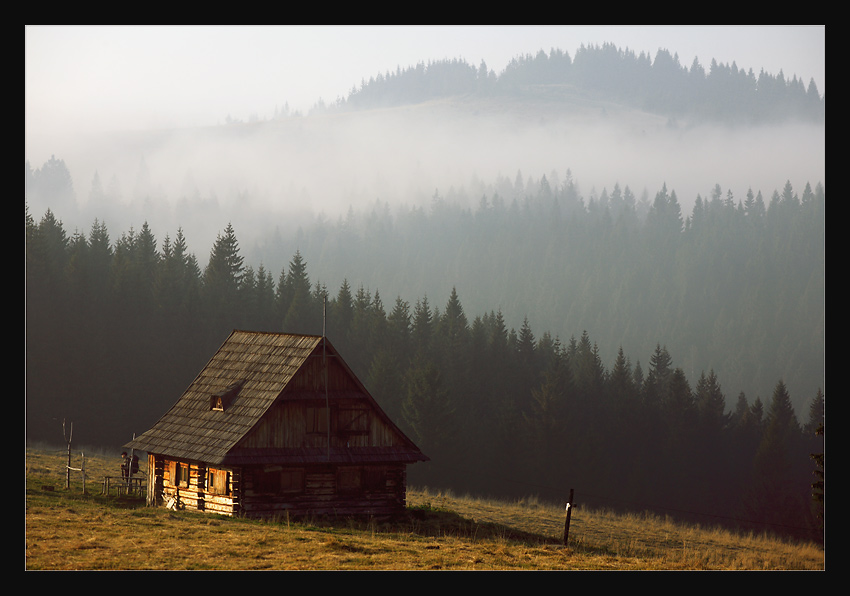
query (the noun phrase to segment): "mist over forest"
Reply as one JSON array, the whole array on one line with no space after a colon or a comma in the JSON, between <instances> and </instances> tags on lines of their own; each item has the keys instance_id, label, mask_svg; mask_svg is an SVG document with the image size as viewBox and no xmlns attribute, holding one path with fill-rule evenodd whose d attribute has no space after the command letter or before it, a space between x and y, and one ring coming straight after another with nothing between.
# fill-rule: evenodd
<instances>
[{"instance_id":1,"label":"mist over forest","mask_svg":"<svg viewBox=\"0 0 850 596\"><path fill-rule=\"evenodd\" d=\"M664 185L676 192L686 215L699 195L707 197L717 184L741 197L750 189L768 195L790 180L798 186L824 180L824 126L798 122L744 128L707 124L674 126L664 117L628 109L579 106L575 111L561 105L529 106L510 98L492 105L496 100L464 99L368 111L311 114L261 122L225 125L212 128L74 138L45 145L33 142L28 157L32 169L39 168L53 156L65 162L73 180L73 196L58 202L56 197L29 198L34 214L48 207L60 212L70 227L85 229L97 218L117 229L139 228L145 220L156 229L173 230L182 225L194 251L205 252L227 221L238 227L246 247L278 230L284 235L309 226L318 218L336 220L350 211L371 210L376 202L393 210L428 206L435 192L471 209L476 207L482 195L491 195L502 178L535 182L545 175L555 187L570 172L585 201L618 184L650 197Z\"/></svg>"},{"instance_id":2,"label":"mist over forest","mask_svg":"<svg viewBox=\"0 0 850 596\"><path fill-rule=\"evenodd\" d=\"M740 505L746 477L769 423L760 413L788 404L803 448L824 390L825 263L824 259L825 105L814 84L718 64L684 67L666 51L651 59L604 45L569 56L559 51L519 57L500 74L456 60L416 65L364 81L345 98L302 114L282 106L274 114L205 128L102 134L27 141L27 438L56 440L48 419L64 416L92 421L105 410L112 429L86 430L107 444L145 429L169 406L233 327L316 333L322 296L332 301L328 335L380 403L404 428L440 456L459 444L456 435L441 442L424 421L406 417L401 402L411 395L402 378L382 372L394 362L375 342L392 343L379 332L394 313L437 337L450 312L470 336L502 337L515 362L536 349L539 358L503 386L520 387L512 397L498 396L499 417L484 424L498 441L506 417L534 421L522 446L531 452L558 444L537 407L567 361L570 404L599 399L600 406L578 406L589 430L632 390L640 402L644 376L676 372L695 413L702 389L722 395L717 428L694 433L745 461L723 501L753 512L761 494ZM204 286L225 238L238 254L238 282L271 300L266 310L207 305ZM484 406L464 404L460 392L499 394L485 381L477 388L469 375L496 374L482 363L463 370L444 356L427 357L442 374L452 417ZM154 299L177 239L195 288L178 300ZM465 481L438 458L426 479L473 489L505 490L480 478ZM303 321L291 314L297 284L309 287L311 311ZM191 300L201 305L176 331L171 306ZM794 465L795 499L806 492L807 452ZM659 402L648 409L667 429L684 424ZM92 259L97 244L112 261L81 273L74 264ZM348 303L374 314L371 326L339 314ZM701 498L658 478L659 485L702 507ZM643 481L633 480L631 496L656 496ZM153 263L144 275L132 267L146 250ZM613 391L613 379L626 371L631 390ZM587 464L573 464L579 477L599 480ZM671 431L670 445L697 447ZM58 307L56 290L76 293ZM597 385L579 361L600 371ZM524 453L509 460L523 470ZM755 415L761 431L749 429Z\"/></svg>"},{"instance_id":3,"label":"mist over forest","mask_svg":"<svg viewBox=\"0 0 850 596\"><path fill-rule=\"evenodd\" d=\"M239 227L245 245L277 228L286 235L317 217L337 218L352 210L370 209L375 201L396 207L427 206L435 190L473 208L500 178L548 176L552 185L569 170L586 200L615 184L652 195L664 185L676 192L686 214L698 195L707 196L717 184L741 197L749 189L769 195L789 180L798 186L825 180L824 103L813 84L779 74L746 72L725 64L681 66L668 51L660 51L653 61L607 45L583 49L574 58L560 51L518 57L500 74L456 60L421 63L395 73L381 73L332 105L317 104L307 115L290 111L285 104L271 114L244 122L224 117L218 127L28 139L26 159L34 170L54 156L64 161L73 179L73 198L28 196L33 213L64 207L63 219L70 227L87 228L96 217L117 229L139 228L144 220L157 229L183 227L193 249L205 252L226 220Z\"/></svg>"}]
</instances>

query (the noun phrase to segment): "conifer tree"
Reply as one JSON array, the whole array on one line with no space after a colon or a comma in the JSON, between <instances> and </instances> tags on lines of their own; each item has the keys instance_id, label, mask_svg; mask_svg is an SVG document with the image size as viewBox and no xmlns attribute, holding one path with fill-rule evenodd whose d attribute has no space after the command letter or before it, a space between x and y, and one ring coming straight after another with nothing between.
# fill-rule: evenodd
<instances>
[{"instance_id":1,"label":"conifer tree","mask_svg":"<svg viewBox=\"0 0 850 596\"><path fill-rule=\"evenodd\" d=\"M351 328L354 317L354 304L353 297L349 283L347 279L344 279L338 290L335 298L328 306L328 335L340 349L347 353L351 344L352 338L350 338Z\"/></svg>"},{"instance_id":2,"label":"conifer tree","mask_svg":"<svg viewBox=\"0 0 850 596\"><path fill-rule=\"evenodd\" d=\"M149 314L153 306L153 289L159 263L161 257L158 251L155 237L147 221L145 221L137 238L137 244L134 252L138 294L135 299L139 309Z\"/></svg>"},{"instance_id":3,"label":"conifer tree","mask_svg":"<svg viewBox=\"0 0 850 596\"><path fill-rule=\"evenodd\" d=\"M664 417L673 437L675 445L679 448L683 447L688 438L692 436L696 421L696 408L693 394L685 374L681 367L676 367L670 377L670 381L664 396Z\"/></svg>"},{"instance_id":4,"label":"conifer tree","mask_svg":"<svg viewBox=\"0 0 850 596\"><path fill-rule=\"evenodd\" d=\"M90 276L89 280L90 288L90 300L94 308L105 309L110 299L109 290L110 269L113 256L113 252L107 228L104 222L96 219L93 224L88 239L89 251L88 255Z\"/></svg>"},{"instance_id":5,"label":"conifer tree","mask_svg":"<svg viewBox=\"0 0 850 596\"><path fill-rule=\"evenodd\" d=\"M88 294L89 284L91 279L88 254L89 248L85 235L76 231L71 237L68 247L68 262L66 274L68 278L69 298L74 310L86 308L88 303Z\"/></svg>"},{"instance_id":6,"label":"conifer tree","mask_svg":"<svg viewBox=\"0 0 850 596\"><path fill-rule=\"evenodd\" d=\"M29 274L28 284L34 284L35 288L40 292L35 295L42 295L46 297L60 295L65 282L65 275L68 257L68 237L61 221L57 219L51 210L47 209L37 226L31 226L30 241L27 247L27 270Z\"/></svg>"},{"instance_id":7,"label":"conifer tree","mask_svg":"<svg viewBox=\"0 0 850 596\"><path fill-rule=\"evenodd\" d=\"M162 257L154 285L154 293L155 299L162 316L167 318L174 323L186 318L197 306L200 289L200 276L195 258L188 251L186 240L181 227L179 227L173 242L167 235L163 243L161 252Z\"/></svg>"},{"instance_id":8,"label":"conifer tree","mask_svg":"<svg viewBox=\"0 0 850 596\"><path fill-rule=\"evenodd\" d=\"M241 282L238 289L239 299L239 311L234 326L241 329L256 329L256 324L258 309L257 282L257 276L252 266L248 265L244 269Z\"/></svg>"},{"instance_id":9,"label":"conifer tree","mask_svg":"<svg viewBox=\"0 0 850 596\"><path fill-rule=\"evenodd\" d=\"M810 454L811 459L815 462L815 469L812 471L815 478L811 485L812 489L812 497L814 513L817 520L817 529L820 531L816 533L817 540L823 541L824 515L825 511L824 506L825 490L824 459L823 445L818 451ZM816 437L824 437L824 424L822 421L815 430Z\"/></svg>"},{"instance_id":10,"label":"conifer tree","mask_svg":"<svg viewBox=\"0 0 850 596\"><path fill-rule=\"evenodd\" d=\"M453 288L444 310L434 327L435 347L437 361L444 372L447 389L454 404L466 396L471 391L469 341L469 329L467 319L456 289Z\"/></svg>"},{"instance_id":11,"label":"conifer tree","mask_svg":"<svg viewBox=\"0 0 850 596\"><path fill-rule=\"evenodd\" d=\"M417 358L430 357L431 352L433 329L433 315L426 295L417 301L413 313L411 332L412 349Z\"/></svg>"},{"instance_id":12,"label":"conifer tree","mask_svg":"<svg viewBox=\"0 0 850 596\"><path fill-rule=\"evenodd\" d=\"M236 318L240 288L244 273L243 257L239 254L239 246L232 224L228 224L223 234L218 235L210 254L209 260L203 275L203 293L207 310L213 327L210 331L217 333L236 327Z\"/></svg>"},{"instance_id":13,"label":"conifer tree","mask_svg":"<svg viewBox=\"0 0 850 596\"><path fill-rule=\"evenodd\" d=\"M798 474L802 466L807 467L808 456L802 448L800 428L791 403L791 398L784 383L781 379L775 387L767 415L767 424L754 461L752 485L745 502L747 516L769 527L773 525L778 527L779 531L798 532L805 528L809 511L807 504L809 485L801 480Z\"/></svg>"},{"instance_id":14,"label":"conifer tree","mask_svg":"<svg viewBox=\"0 0 850 596\"><path fill-rule=\"evenodd\" d=\"M282 329L289 333L319 333L321 329L321 307L313 304L310 281L307 272L307 266L300 252L296 251L289 265L288 273L281 283L278 296L281 303L283 313Z\"/></svg>"},{"instance_id":15,"label":"conifer tree","mask_svg":"<svg viewBox=\"0 0 850 596\"><path fill-rule=\"evenodd\" d=\"M372 293L361 285L355 294L353 306L353 316L349 335L351 343L354 349L346 360L355 372L363 378L368 370L375 349L378 344L373 339L372 334L378 332L377 313L374 308Z\"/></svg>"},{"instance_id":16,"label":"conifer tree","mask_svg":"<svg viewBox=\"0 0 850 596\"><path fill-rule=\"evenodd\" d=\"M558 468L556 462L564 461L564 455L571 447L569 439L575 438L566 428L569 424L568 415L569 367L564 359L558 359L553 361L543 374L541 384L533 388L523 414L525 425L525 433L520 437L527 442L531 456L530 460L536 471L542 478L551 471Z\"/></svg>"},{"instance_id":17,"label":"conifer tree","mask_svg":"<svg viewBox=\"0 0 850 596\"><path fill-rule=\"evenodd\" d=\"M657 343L654 353L650 358L650 369L647 376L643 390L645 404L651 407L656 407L660 405L667 390L673 370L672 363L672 359L666 348Z\"/></svg>"},{"instance_id":18,"label":"conifer tree","mask_svg":"<svg viewBox=\"0 0 850 596\"><path fill-rule=\"evenodd\" d=\"M527 318L525 316L517 338L517 353L518 363L523 380L524 385L528 387L536 385L538 369L536 340Z\"/></svg>"},{"instance_id":19,"label":"conifer tree","mask_svg":"<svg viewBox=\"0 0 850 596\"><path fill-rule=\"evenodd\" d=\"M819 427L823 425L825 414L825 405L824 396L822 390L818 389L815 397L810 403L809 408L808 419L803 430L805 434L815 436Z\"/></svg>"},{"instance_id":20,"label":"conifer tree","mask_svg":"<svg viewBox=\"0 0 850 596\"><path fill-rule=\"evenodd\" d=\"M725 399L716 375L712 368L707 377L703 371L698 381L695 392L696 405L702 428L709 432L715 433L723 429L728 421L725 410Z\"/></svg>"},{"instance_id":21,"label":"conifer tree","mask_svg":"<svg viewBox=\"0 0 850 596\"><path fill-rule=\"evenodd\" d=\"M575 352L570 361L572 368L572 375L577 391L582 394L584 400L594 408L600 408L602 399L606 373L596 344L591 342L589 335L585 329L577 343Z\"/></svg>"},{"instance_id":22,"label":"conifer tree","mask_svg":"<svg viewBox=\"0 0 850 596\"><path fill-rule=\"evenodd\" d=\"M256 316L255 322L251 327L252 329L274 331L278 329L277 321L275 315L275 285L270 271L268 271L261 262L256 274L255 296Z\"/></svg>"},{"instance_id":23,"label":"conifer tree","mask_svg":"<svg viewBox=\"0 0 850 596\"><path fill-rule=\"evenodd\" d=\"M608 394L616 412L628 408L628 406L635 398L635 391L632 368L627 358L621 345L618 349L617 356L614 364L607 379Z\"/></svg>"},{"instance_id":24,"label":"conifer tree","mask_svg":"<svg viewBox=\"0 0 850 596\"><path fill-rule=\"evenodd\" d=\"M399 296L397 296L394 306L388 317L388 344L393 352L408 357L409 349L411 316L409 303L405 301Z\"/></svg>"},{"instance_id":25,"label":"conifer tree","mask_svg":"<svg viewBox=\"0 0 850 596\"><path fill-rule=\"evenodd\" d=\"M431 362L421 362L409 369L405 379L406 392L402 410L404 421L413 434L414 439L424 452L445 452L454 433L453 411L438 368Z\"/></svg>"},{"instance_id":26,"label":"conifer tree","mask_svg":"<svg viewBox=\"0 0 850 596\"><path fill-rule=\"evenodd\" d=\"M410 329L410 317L409 304L397 296L393 310L386 318L386 338L384 342L374 346L374 355L371 361L367 378L367 386L389 416L393 419L400 419L402 415L402 406L405 396L405 375L410 363L409 345Z\"/></svg>"}]
</instances>

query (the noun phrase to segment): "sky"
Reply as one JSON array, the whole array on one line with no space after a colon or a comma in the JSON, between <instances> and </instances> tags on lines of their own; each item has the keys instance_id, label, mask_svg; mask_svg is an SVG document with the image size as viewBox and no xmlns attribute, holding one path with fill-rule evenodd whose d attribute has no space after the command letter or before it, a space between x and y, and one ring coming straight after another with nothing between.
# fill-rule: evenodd
<instances>
[{"instance_id":1,"label":"sky","mask_svg":"<svg viewBox=\"0 0 850 596\"><path fill-rule=\"evenodd\" d=\"M573 56L581 45L609 43L654 57L660 47L678 55L681 64L689 68L695 56L707 70L712 59L746 69L801 78L806 84L813 78L822 95L825 91L825 26L665 26L26 26L25 31L25 127L28 135L217 125L227 119L269 118L285 106L305 113L320 99L330 104L374 75L434 60L458 58L478 67L482 60L498 75L515 56L558 48Z\"/></svg>"}]
</instances>

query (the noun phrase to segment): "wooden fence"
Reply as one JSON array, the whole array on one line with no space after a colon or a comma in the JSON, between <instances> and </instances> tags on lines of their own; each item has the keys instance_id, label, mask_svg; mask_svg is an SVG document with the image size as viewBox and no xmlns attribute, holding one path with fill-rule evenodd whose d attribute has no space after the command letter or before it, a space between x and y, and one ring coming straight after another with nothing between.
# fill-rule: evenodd
<instances>
[{"instance_id":1,"label":"wooden fence","mask_svg":"<svg viewBox=\"0 0 850 596\"><path fill-rule=\"evenodd\" d=\"M146 494L147 484L147 478L143 475L135 476L129 478L114 476L104 476L103 478L101 494L108 496L114 488L116 496L127 495L137 495L143 498Z\"/></svg>"}]
</instances>

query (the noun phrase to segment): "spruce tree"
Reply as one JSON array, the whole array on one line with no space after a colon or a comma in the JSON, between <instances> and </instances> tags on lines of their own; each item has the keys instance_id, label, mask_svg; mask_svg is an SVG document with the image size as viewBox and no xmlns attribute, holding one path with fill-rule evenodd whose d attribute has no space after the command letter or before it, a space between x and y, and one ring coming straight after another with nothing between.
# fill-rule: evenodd
<instances>
[{"instance_id":1,"label":"spruce tree","mask_svg":"<svg viewBox=\"0 0 850 596\"><path fill-rule=\"evenodd\" d=\"M429 450L442 452L446 451L455 429L453 422L453 411L438 368L432 363L422 362L410 368L405 378L406 391L402 409L403 420L412 433L415 441L426 454Z\"/></svg>"},{"instance_id":2,"label":"spruce tree","mask_svg":"<svg viewBox=\"0 0 850 596\"><path fill-rule=\"evenodd\" d=\"M433 327L433 316L426 294L422 299L417 300L413 314L411 332L412 350L416 358L430 358L431 354Z\"/></svg>"},{"instance_id":3,"label":"spruce tree","mask_svg":"<svg viewBox=\"0 0 850 596\"><path fill-rule=\"evenodd\" d=\"M672 363L672 359L667 349L658 343L654 352L650 358L650 368L646 378L643 390L645 404L653 408L660 406L667 391L670 380L673 370Z\"/></svg>"},{"instance_id":4,"label":"spruce tree","mask_svg":"<svg viewBox=\"0 0 850 596\"><path fill-rule=\"evenodd\" d=\"M354 316L354 306L353 297L349 283L347 279L343 279L343 281L334 300L328 306L328 327L327 331L328 335L337 347L345 353L349 352L352 340L350 336L352 323Z\"/></svg>"},{"instance_id":5,"label":"spruce tree","mask_svg":"<svg viewBox=\"0 0 850 596\"><path fill-rule=\"evenodd\" d=\"M212 333L219 334L237 326L236 317L239 301L239 293L244 273L243 259L239 253L239 246L232 224L228 224L223 234L218 235L210 254L209 260L203 275L203 293Z\"/></svg>"},{"instance_id":6,"label":"spruce tree","mask_svg":"<svg viewBox=\"0 0 850 596\"><path fill-rule=\"evenodd\" d=\"M707 432L717 433L725 427L728 421L725 410L725 398L723 394L715 372L712 368L707 377L703 371L698 381L695 392L696 405L700 420L701 427Z\"/></svg>"},{"instance_id":7,"label":"spruce tree","mask_svg":"<svg viewBox=\"0 0 850 596\"><path fill-rule=\"evenodd\" d=\"M288 272L279 289L279 296L282 302L283 316L282 327L285 332L292 333L321 333L321 306L313 304L310 281L307 272L307 265L300 252L297 251L290 262Z\"/></svg>"},{"instance_id":8,"label":"spruce tree","mask_svg":"<svg viewBox=\"0 0 850 596\"><path fill-rule=\"evenodd\" d=\"M805 528L809 509L807 505L808 485L800 481L801 464L807 468L807 456L802 448L800 428L791 403L791 398L784 383L781 379L775 387L768 411L766 428L754 460L753 483L745 501L747 517L763 524L763 528L781 533L797 534Z\"/></svg>"},{"instance_id":9,"label":"spruce tree","mask_svg":"<svg viewBox=\"0 0 850 596\"><path fill-rule=\"evenodd\" d=\"M818 530L816 536L818 540L823 541L823 536L825 504L824 482L825 478L824 471L824 455L823 446L821 445L818 451L810 454L811 459L815 462L815 469L812 471L815 478L811 485L812 489L812 502ZM817 437L824 437L824 425L822 421L814 432Z\"/></svg>"}]
</instances>

